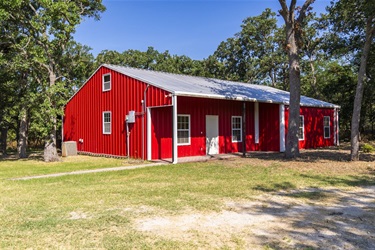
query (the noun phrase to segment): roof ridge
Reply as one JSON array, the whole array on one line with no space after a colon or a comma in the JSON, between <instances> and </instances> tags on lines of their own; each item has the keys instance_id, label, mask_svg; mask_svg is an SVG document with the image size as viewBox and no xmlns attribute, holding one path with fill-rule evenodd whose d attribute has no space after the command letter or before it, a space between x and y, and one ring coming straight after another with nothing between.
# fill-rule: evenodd
<instances>
[{"instance_id":1,"label":"roof ridge","mask_svg":"<svg viewBox=\"0 0 375 250\"><path fill-rule=\"evenodd\" d=\"M196 78L200 78L216 80L232 82L237 83L241 83L243 82L238 82L227 80L219 79L211 77L198 76L185 74L180 73L176 73L164 71L157 70L151 69L146 69L133 67L120 65L110 64L103 64L103 66L107 65L112 66L125 68L130 69L140 70L152 72L168 74L172 75L188 77ZM251 83L247 83L245 84L249 84Z\"/></svg>"}]
</instances>

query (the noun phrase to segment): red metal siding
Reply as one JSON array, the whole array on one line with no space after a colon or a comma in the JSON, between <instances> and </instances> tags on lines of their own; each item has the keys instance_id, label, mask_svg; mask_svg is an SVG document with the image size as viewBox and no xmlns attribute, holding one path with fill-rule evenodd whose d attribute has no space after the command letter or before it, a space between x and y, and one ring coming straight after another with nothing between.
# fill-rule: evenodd
<instances>
[{"instance_id":1,"label":"red metal siding","mask_svg":"<svg viewBox=\"0 0 375 250\"><path fill-rule=\"evenodd\" d=\"M259 103L259 151L280 151L280 132L279 109L279 104Z\"/></svg>"},{"instance_id":2,"label":"red metal siding","mask_svg":"<svg viewBox=\"0 0 375 250\"><path fill-rule=\"evenodd\" d=\"M322 108L304 107L300 107L300 114L304 116L304 140L299 140L299 147L307 149L310 148L314 148L332 146L334 145L334 108ZM324 116L330 116L330 138L324 138L324 127L323 122ZM286 133L287 135L288 122L289 110L286 106L285 113L285 123Z\"/></svg>"},{"instance_id":3,"label":"red metal siding","mask_svg":"<svg viewBox=\"0 0 375 250\"><path fill-rule=\"evenodd\" d=\"M101 67L88 81L68 103L65 108L64 125L64 141L77 141L78 150L93 153L124 156L127 154L126 145L126 129L125 118L130 110L136 111L136 123L130 125L130 157L142 158L144 148L144 155L146 158L146 116L144 116L144 130L142 130L142 103L141 102L144 98L144 94L147 84L104 67ZM171 98L166 97L169 93L156 87L150 86L147 91L147 106L159 106L171 104ZM112 111L112 130L110 135L104 135L102 132L102 111ZM111 90L106 92L102 92L102 74L111 73ZM142 132L144 132L144 142L142 145ZM78 143L79 139L83 139L83 143Z\"/></svg>"},{"instance_id":4,"label":"red metal siding","mask_svg":"<svg viewBox=\"0 0 375 250\"><path fill-rule=\"evenodd\" d=\"M163 159L172 157L172 107L164 107L160 108L151 108L151 135L152 141L151 139L152 149L152 159Z\"/></svg>"},{"instance_id":5,"label":"red metal siding","mask_svg":"<svg viewBox=\"0 0 375 250\"><path fill-rule=\"evenodd\" d=\"M186 114L190 115L190 137L191 135L190 145L182 145L178 146L178 157L206 155L206 115L217 115L219 118L219 153L233 153L242 151L242 142L232 142L231 136L232 130L232 116L243 116L243 102L239 101L202 98L184 97L178 97L178 114ZM255 144L254 129L254 103L246 102L246 151L255 151L259 150L266 151L279 151L279 105L262 103L259 104L259 119L260 137L259 144ZM172 107L167 108L156 108L152 109L151 117L152 123L152 159L171 158L172 154Z\"/></svg>"},{"instance_id":6,"label":"red metal siding","mask_svg":"<svg viewBox=\"0 0 375 250\"><path fill-rule=\"evenodd\" d=\"M228 153L237 152L242 150L242 142L232 142L231 137L232 130L231 121L232 116L242 116L243 102L237 101L200 98L178 97L178 114L190 114L191 118L191 145L183 146L178 146L178 156L202 155L206 155L206 115L218 115L219 119L219 153ZM254 148L254 126L253 103L246 103L247 117L247 136L246 134L247 146L249 149Z\"/></svg>"},{"instance_id":7,"label":"red metal siding","mask_svg":"<svg viewBox=\"0 0 375 250\"><path fill-rule=\"evenodd\" d=\"M242 151L242 143L232 143L231 138L231 116L242 116L243 102L236 101L201 98L185 97L178 97L178 114L190 114L190 131L191 141L190 145L178 146L178 156L181 157L187 156L206 155L206 115L219 115L219 153L228 153ZM246 103L246 109L247 113L246 117L247 123L246 132L247 130L246 141L247 150L255 150L254 135L254 103ZM171 140L164 140L163 148L172 148ZM152 115L152 120L160 118L155 113L159 112L159 109L154 109ZM154 159L157 156L155 152L158 147L153 145L152 151ZM167 154L161 154L166 158L171 158L171 152L163 151ZM171 122L163 126L166 126L167 130L171 130ZM153 136L153 141L156 140L154 134ZM171 109L169 112L171 119Z\"/></svg>"}]
</instances>

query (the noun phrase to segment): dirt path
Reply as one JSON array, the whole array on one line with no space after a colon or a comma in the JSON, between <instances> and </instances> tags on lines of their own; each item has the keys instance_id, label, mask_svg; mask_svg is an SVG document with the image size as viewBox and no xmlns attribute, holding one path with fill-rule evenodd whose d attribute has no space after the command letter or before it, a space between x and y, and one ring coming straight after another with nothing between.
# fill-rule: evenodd
<instances>
[{"instance_id":1,"label":"dirt path","mask_svg":"<svg viewBox=\"0 0 375 250\"><path fill-rule=\"evenodd\" d=\"M316 189L296 190L288 192L281 192L254 197L252 201L235 202L229 201L221 212L208 214L200 213L187 213L179 216L145 217L138 219L135 224L137 230L150 234L181 241L189 241L203 247L241 246L247 249L264 249L268 247L272 249L375 249L375 186L347 190L337 189Z\"/></svg>"}]
</instances>

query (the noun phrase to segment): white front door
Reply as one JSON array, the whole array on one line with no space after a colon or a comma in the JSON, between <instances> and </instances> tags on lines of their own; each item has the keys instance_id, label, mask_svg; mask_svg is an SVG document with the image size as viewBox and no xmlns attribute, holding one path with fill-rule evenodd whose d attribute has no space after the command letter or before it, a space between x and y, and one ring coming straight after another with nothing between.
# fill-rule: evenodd
<instances>
[{"instance_id":1,"label":"white front door","mask_svg":"<svg viewBox=\"0 0 375 250\"><path fill-rule=\"evenodd\" d=\"M207 115L206 118L206 154L208 155L219 154L219 139L218 120L218 116L211 115Z\"/></svg>"}]
</instances>

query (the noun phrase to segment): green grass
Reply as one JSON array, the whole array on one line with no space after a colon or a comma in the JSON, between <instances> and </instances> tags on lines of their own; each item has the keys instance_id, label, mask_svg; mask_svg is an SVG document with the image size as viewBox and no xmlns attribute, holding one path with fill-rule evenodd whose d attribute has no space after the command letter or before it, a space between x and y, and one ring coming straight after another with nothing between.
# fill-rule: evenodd
<instances>
[{"instance_id":1,"label":"green grass","mask_svg":"<svg viewBox=\"0 0 375 250\"><path fill-rule=\"evenodd\" d=\"M123 159L107 158L97 157L83 156L73 156L65 158L60 158L63 159L59 162L46 163L39 158L31 159L24 159L20 160L16 159L0 159L0 179L7 178L11 178L29 176L47 174L73 171L80 170L114 167L118 166L135 165L136 163Z\"/></svg>"},{"instance_id":2,"label":"green grass","mask_svg":"<svg viewBox=\"0 0 375 250\"><path fill-rule=\"evenodd\" d=\"M274 191L310 187L323 187L327 186L346 187L361 185L375 185L374 175L361 173L355 174L315 173L289 168L271 161L266 167L251 165L251 162L239 161L234 168L225 161L218 161L160 166L149 168L115 172L110 172L20 181L13 181L8 178L38 174L123 165L123 160L88 157L85 161L78 160L69 162L51 163L30 160L18 161L0 161L0 249L9 248L23 249L28 248L38 249L57 248L151 249L187 249L203 247L193 241L184 242L169 240L135 231L133 223L134 219L146 215L178 214L187 211L209 212L222 210L226 200L236 200L249 199L255 195ZM233 236L232 246L243 246L242 240ZM316 198L321 194L301 194L302 198ZM79 218L73 218L77 213ZM140 207L147 207L144 211Z\"/></svg>"}]
</instances>

